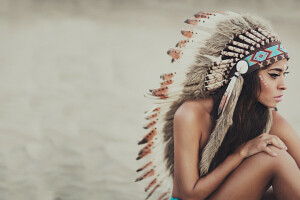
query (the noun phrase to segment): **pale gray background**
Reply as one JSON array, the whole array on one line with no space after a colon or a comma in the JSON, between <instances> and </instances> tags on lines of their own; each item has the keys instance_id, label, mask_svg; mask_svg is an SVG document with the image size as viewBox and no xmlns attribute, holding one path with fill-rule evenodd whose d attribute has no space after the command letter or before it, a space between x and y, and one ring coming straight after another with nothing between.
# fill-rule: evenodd
<instances>
[{"instance_id":1,"label":"pale gray background","mask_svg":"<svg viewBox=\"0 0 300 200\"><path fill-rule=\"evenodd\" d=\"M181 37L180 32L184 20L200 10L208 11L229 9L235 11L256 13L272 21L275 29L281 37L291 57L288 83L289 89L278 109L300 133L299 112L300 61L299 50L300 43L299 34L300 16L299 12L300 4L298 0L237 0L181 0L122 0L0 0L0 200L69 200L140 199L144 196L141 185L132 182L136 176L135 169L140 164L135 161L138 148L136 143L145 133L141 128L145 121L142 118L143 111L149 107L149 100L143 97L143 93L149 88L157 87L160 73L172 71L166 67L171 58L165 54L169 48L174 46Z\"/></svg>"}]
</instances>

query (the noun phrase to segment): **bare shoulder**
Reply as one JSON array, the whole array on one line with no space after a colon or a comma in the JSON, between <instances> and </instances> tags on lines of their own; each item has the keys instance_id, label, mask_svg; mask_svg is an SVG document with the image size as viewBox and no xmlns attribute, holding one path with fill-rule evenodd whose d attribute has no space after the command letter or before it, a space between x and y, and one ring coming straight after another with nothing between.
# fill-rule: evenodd
<instances>
[{"instance_id":1,"label":"bare shoulder","mask_svg":"<svg viewBox=\"0 0 300 200\"><path fill-rule=\"evenodd\" d=\"M212 103L211 99L198 99L200 100L192 101L188 101L182 104L178 109L175 114L174 119L174 133L177 134L183 134L186 136L188 135L194 137L194 139L198 138L196 139L206 138L208 133L209 133L211 125L210 116L211 105Z\"/></svg>"},{"instance_id":2,"label":"bare shoulder","mask_svg":"<svg viewBox=\"0 0 300 200\"><path fill-rule=\"evenodd\" d=\"M193 122L197 121L198 123L205 122L205 121L210 114L211 106L210 104L212 103L211 99L198 99L200 100L187 101L182 104L178 109L175 114L174 118L177 122L181 121L186 122L190 121Z\"/></svg>"},{"instance_id":3,"label":"bare shoulder","mask_svg":"<svg viewBox=\"0 0 300 200\"><path fill-rule=\"evenodd\" d=\"M278 136L285 144L288 148L288 153L293 157L297 164L300 169L300 140L299 136L290 124L285 120L283 116L282 116L277 112L273 111L273 123L272 127L270 131L270 134Z\"/></svg>"},{"instance_id":4,"label":"bare shoulder","mask_svg":"<svg viewBox=\"0 0 300 200\"><path fill-rule=\"evenodd\" d=\"M276 111L272 111L273 120L273 124L270 132L272 134L279 134L283 132L288 131L288 129L292 128L290 124L288 123L286 119L277 112Z\"/></svg>"},{"instance_id":5,"label":"bare shoulder","mask_svg":"<svg viewBox=\"0 0 300 200\"><path fill-rule=\"evenodd\" d=\"M270 134L275 135L276 135L282 139L283 140L287 140L289 139L298 137L297 134L293 128L284 117L277 112L276 111L272 111L273 121L272 128L271 126Z\"/></svg>"}]
</instances>

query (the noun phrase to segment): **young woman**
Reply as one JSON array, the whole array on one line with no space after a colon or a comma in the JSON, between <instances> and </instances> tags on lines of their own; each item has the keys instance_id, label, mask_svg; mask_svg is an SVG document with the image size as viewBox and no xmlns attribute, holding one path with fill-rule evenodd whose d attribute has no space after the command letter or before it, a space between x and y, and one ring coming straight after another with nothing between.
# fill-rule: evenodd
<instances>
[{"instance_id":1,"label":"young woman","mask_svg":"<svg viewBox=\"0 0 300 200\"><path fill-rule=\"evenodd\" d=\"M218 105L217 97L213 97L192 101L187 101L177 110L174 120L174 138L175 148L174 183L172 196L181 199L219 199L260 199L269 187L272 185L277 199L300 199L300 141L292 127L275 111L273 111L273 123L270 134L263 133L263 126L265 123L265 118L263 112L267 112L267 107L271 108L275 108L280 101L286 86L284 80L284 75L287 67L287 59L275 63L267 67L252 73L244 77L244 86L236 106L236 111L233 118L242 122L228 131L222 144L211 165L210 173L202 178L199 177L198 168L198 162L199 154L203 149L213 128L212 117L212 112ZM250 121L244 121L242 115L248 115ZM237 111L241 112L240 116ZM246 120L247 116L243 117Z\"/></svg>"},{"instance_id":2,"label":"young woman","mask_svg":"<svg viewBox=\"0 0 300 200\"><path fill-rule=\"evenodd\" d=\"M184 21L189 24L211 29L205 33L200 30L183 30L182 34L190 39L178 42L179 49L172 49L167 53L172 56L172 61L182 60L185 55L187 60L193 60L190 64L183 62L182 66L189 66L182 79L177 80L177 86L172 88L170 84L175 84L176 80L173 73L163 75L161 88L150 91L152 95L161 99L163 104L147 113L147 118L152 121L143 128L152 129L138 144L147 144L139 153L137 160L146 156L151 159L139 171L149 169L136 180L142 180L148 177L154 177L146 186L146 191L149 191L148 198L159 188L163 189L159 199L178 199L191 200L207 199L211 200L222 199L261 199L271 185L277 199L300 199L300 140L296 133L286 120L275 111L277 105L282 99L283 91L287 89L284 79L288 66L288 56L285 49L267 22L257 17L246 15L240 15L232 12L216 13L196 13L195 18ZM162 165L163 161L169 172L165 175ZM164 147L164 155L160 160L159 156L162 152L159 147ZM167 181L170 176L172 183L168 191ZM188 45L191 50L183 51ZM186 55L191 54L192 59Z\"/></svg>"}]
</instances>

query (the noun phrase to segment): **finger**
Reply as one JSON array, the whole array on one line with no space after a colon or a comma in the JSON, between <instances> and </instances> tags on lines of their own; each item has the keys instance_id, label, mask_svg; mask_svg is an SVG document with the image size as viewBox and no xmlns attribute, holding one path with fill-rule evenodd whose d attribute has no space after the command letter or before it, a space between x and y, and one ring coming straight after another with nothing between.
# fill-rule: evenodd
<instances>
[{"instance_id":1,"label":"finger","mask_svg":"<svg viewBox=\"0 0 300 200\"><path fill-rule=\"evenodd\" d=\"M266 146L271 145L272 145L280 149L285 149L285 145L284 147L280 141L280 139L276 136L271 136L270 134L270 138L269 136L267 140L266 138Z\"/></svg>"},{"instance_id":2,"label":"finger","mask_svg":"<svg viewBox=\"0 0 300 200\"><path fill-rule=\"evenodd\" d=\"M276 138L270 138L272 139L268 139L266 142L267 145L272 145L280 149L284 149L286 147L284 146L283 146L281 142Z\"/></svg>"},{"instance_id":3,"label":"finger","mask_svg":"<svg viewBox=\"0 0 300 200\"><path fill-rule=\"evenodd\" d=\"M279 142L283 148L283 149L287 150L287 146L280 140L280 142Z\"/></svg>"},{"instance_id":4,"label":"finger","mask_svg":"<svg viewBox=\"0 0 300 200\"><path fill-rule=\"evenodd\" d=\"M272 138L272 142L278 144L273 146L275 146L281 149L283 149L287 150L287 148L283 141L277 136L275 136ZM281 145L280 146L280 147L277 146Z\"/></svg>"},{"instance_id":5,"label":"finger","mask_svg":"<svg viewBox=\"0 0 300 200\"><path fill-rule=\"evenodd\" d=\"M270 155L270 156L275 157L278 155L274 152L268 147L267 146L264 150L264 152L265 152Z\"/></svg>"},{"instance_id":6,"label":"finger","mask_svg":"<svg viewBox=\"0 0 300 200\"><path fill-rule=\"evenodd\" d=\"M287 149L287 147L283 141L279 138L278 139L280 143L283 147L286 151Z\"/></svg>"}]
</instances>

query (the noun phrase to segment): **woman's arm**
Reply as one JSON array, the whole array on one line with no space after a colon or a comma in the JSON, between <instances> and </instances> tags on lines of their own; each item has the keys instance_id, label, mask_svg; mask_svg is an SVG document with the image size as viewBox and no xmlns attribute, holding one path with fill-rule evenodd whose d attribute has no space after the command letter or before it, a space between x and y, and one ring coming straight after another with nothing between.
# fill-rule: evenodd
<instances>
[{"instance_id":1,"label":"woman's arm","mask_svg":"<svg viewBox=\"0 0 300 200\"><path fill-rule=\"evenodd\" d=\"M203 132L208 131L210 122L205 119L211 120L206 116L202 116L206 113L187 105L182 105L175 114L174 121L174 175L181 194L181 198L185 200L202 199L206 198L223 182L227 175L231 173L243 160L244 156L238 152L229 156L215 169L210 173L203 177L199 178L198 168L199 160L199 151L201 139Z\"/></svg>"},{"instance_id":2,"label":"woman's arm","mask_svg":"<svg viewBox=\"0 0 300 200\"><path fill-rule=\"evenodd\" d=\"M270 134L278 136L286 145L288 148L288 153L293 157L297 164L300 169L300 141L299 137L295 131L292 127L278 112L274 111L273 112L273 125L271 129Z\"/></svg>"}]
</instances>

